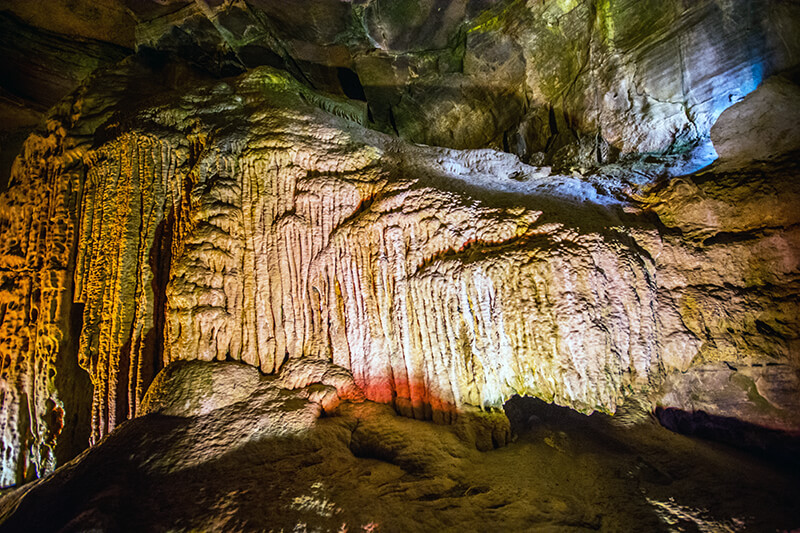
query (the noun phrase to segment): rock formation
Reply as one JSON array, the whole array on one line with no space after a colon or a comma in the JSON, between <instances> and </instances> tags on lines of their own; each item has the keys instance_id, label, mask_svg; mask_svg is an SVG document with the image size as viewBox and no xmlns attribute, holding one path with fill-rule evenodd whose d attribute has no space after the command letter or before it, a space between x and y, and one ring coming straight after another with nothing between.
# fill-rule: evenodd
<instances>
[{"instance_id":1,"label":"rock formation","mask_svg":"<svg viewBox=\"0 0 800 533\"><path fill-rule=\"evenodd\" d=\"M793 435L800 434L800 256L797 110L795 4L778 0L751 7L747 2L652 3L579 1L359 2L309 0L295 11L271 0L133 3L108 22L125 26L135 16L137 52L124 59L124 38L71 51L72 74L45 83L41 99L60 98L19 151L0 201L0 425L3 486L37 479L135 417L215 417L220 432L225 408L242 425L245 406L268 413L246 438L276 439L312 430L321 415L352 416L352 409L388 413L451 425L461 442L483 450L505 444L510 436L499 408L513 395L532 396L584 412L613 413L628 401L666 412L699 412ZM109 40L110 31L95 27L90 36L37 38L37 46L89 37ZM1 23L36 33L9 14ZM103 57L97 66L85 67L92 54ZM386 449L366 437L365 449Z\"/></svg>"},{"instance_id":2,"label":"rock formation","mask_svg":"<svg viewBox=\"0 0 800 533\"><path fill-rule=\"evenodd\" d=\"M518 154L525 162L567 162L584 167L615 160L620 154L680 152L703 141L720 112L752 91L769 74L792 66L800 45L796 33L797 7L790 2L774 0L756 5L745 1L692 3L577 0L559 1L438 0L306 1L296 10L286 10L280 0L257 0L249 2L172 2L157 12L138 7L140 45L174 52L217 72L230 72L260 64L283 66L315 87L365 100L371 108L371 125L415 142L458 148L495 147ZM698 150L695 168L710 157Z\"/></svg>"},{"instance_id":3,"label":"rock formation","mask_svg":"<svg viewBox=\"0 0 800 533\"><path fill-rule=\"evenodd\" d=\"M313 365L286 366L278 376L265 376L252 367L231 362L177 362L158 376L141 409L148 414L123 424L100 444L46 478L24 486L0 499L0 531L116 530L307 531L381 531L480 530L488 524L506 530L624 530L673 531L680 528L714 531L787 529L797 523L796 479L771 472L764 464L702 442L693 442L651 422L602 416L585 417L567 409L536 409L534 426L525 427L529 407L518 397L508 412L520 436L516 444L484 454L474 448L492 430L501 436L503 427L460 422L444 426L397 416L388 406L366 402L341 404L334 416L319 417L321 395L348 384L341 370L317 359ZM297 371L314 366L317 376ZM301 385L310 376L317 384Z\"/></svg>"}]
</instances>

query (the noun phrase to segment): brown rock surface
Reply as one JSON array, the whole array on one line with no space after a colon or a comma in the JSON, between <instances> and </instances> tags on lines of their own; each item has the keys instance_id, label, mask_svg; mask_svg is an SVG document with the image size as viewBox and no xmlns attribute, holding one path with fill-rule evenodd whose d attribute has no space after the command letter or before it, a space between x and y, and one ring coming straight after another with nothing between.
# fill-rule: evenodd
<instances>
[{"instance_id":1,"label":"brown rock surface","mask_svg":"<svg viewBox=\"0 0 800 533\"><path fill-rule=\"evenodd\" d=\"M730 503L698 495L691 479L674 492L657 488L681 479L680 459L669 458L659 467L621 451L628 474L609 474L631 412L638 429L629 436L651 456L665 451L658 438L702 457L689 463L710 481L739 486L743 478L720 466L731 457L658 432L645 411L656 408L663 424L744 444L792 463L800 427L800 233L794 62L796 5L776 0L743 12L740 2L553 1L304 1L296 12L273 0L133 2L109 26L136 16L139 53L110 66L128 50L36 30L0 14L13 31L0 38L9 76L10 129L38 127L24 142L0 201L0 486L22 483L50 473L91 443L98 446L45 481L21 488L0 502L7 529L34 518L45 528L112 528L129 518L144 529L235 529L371 527L401 513L396 530L463 529L472 518L519 531L532 522L546 528L624 529L624 512L643 530L661 523L704 530L792 526L792 479L742 460L757 479ZM587 427L604 435L584 453L573 437L585 429L547 427L525 446L480 456L510 441L509 421L497 410L513 395L529 395L582 411L622 412L616 423L597 413ZM582 490L580 497L541 479L519 500L520 481L543 472ZM703 170L671 178L706 161L709 130L721 159ZM164 508L166 489L184 484L180 512ZM736 514L771 499L781 502L773 516ZM615 515L605 490L639 498ZM761 479L785 494L746 501ZM52 517L30 517L50 497L63 505ZM750 94L764 74L785 71ZM577 464L602 482L566 471ZM97 476L105 462L120 470ZM256 512L267 499L271 515Z\"/></svg>"},{"instance_id":2,"label":"brown rock surface","mask_svg":"<svg viewBox=\"0 0 800 533\"><path fill-rule=\"evenodd\" d=\"M775 76L765 81L758 90L745 97L740 103L724 111L711 130L711 137L716 150L720 157L720 166L734 169L739 165L758 160L767 160L800 149L800 134L797 127L800 120L800 87L783 77Z\"/></svg>"},{"instance_id":3,"label":"brown rock surface","mask_svg":"<svg viewBox=\"0 0 800 533\"><path fill-rule=\"evenodd\" d=\"M259 376L257 370L234 363L174 363L164 371L172 376L150 391L171 406L122 424L98 445L47 478L15 490L0 499L0 531L114 530L181 531L409 531L498 529L504 531L674 531L678 529L722 531L787 529L797 523L797 477L766 463L669 432L643 413L629 412L624 425L598 412L589 417L552 406L529 404L517 397L509 408L519 438L506 447L482 453L464 435L463 426L440 426L397 416L390 407L369 402L344 404L327 416L319 418L320 406L309 400L315 386L291 390L281 388L280 377ZM240 400L238 386L245 374L258 393ZM202 400L185 407L186 391L196 391Z\"/></svg>"},{"instance_id":4,"label":"brown rock surface","mask_svg":"<svg viewBox=\"0 0 800 533\"><path fill-rule=\"evenodd\" d=\"M609 178L555 175L493 150L458 151L410 145L363 128L362 107L309 91L283 73L264 66L229 82L196 82L194 89L170 93L149 84L154 74L131 62L105 75L57 109L48 136L31 138L17 166L16 186L5 195L8 235L29 235L29 241L8 240L4 258L14 276L29 276L18 248L55 271L42 281L14 281L19 290L13 301L72 294L83 317L79 336L69 325L75 318L61 307L39 314L49 303L15 303L38 326L28 366L20 366L19 347L8 351L17 378L8 378L7 450L32 449L33 455L7 459L7 482L29 463L46 470L53 431L46 428L59 393L44 361L70 360L76 335L79 364L93 377L92 438L95 442L123 420L137 416L146 389L157 370L175 360L237 360L274 373L289 361L325 359L348 370L369 399L390 404L407 416L446 422L472 407L497 407L514 394L529 394L584 410L613 411L630 395L656 393L665 375L707 362L780 363L790 372L797 367L797 246L790 204L796 180L748 169L734 175L713 169L654 188L644 205L674 230L661 233L647 216L633 214L622 195L623 182ZM23 232L31 199L27 193L42 176L51 176L52 186L37 199L53 228L49 237ZM755 218L734 208L737 198L776 203L776 221ZM32 439L26 436L26 420L38 421ZM41 407L26 413L27 398L35 398ZM140 85L139 101L122 98ZM770 163L791 176L795 167ZM94 131L95 142L91 149L84 132ZM145 95L163 91L156 101Z\"/></svg>"}]
</instances>

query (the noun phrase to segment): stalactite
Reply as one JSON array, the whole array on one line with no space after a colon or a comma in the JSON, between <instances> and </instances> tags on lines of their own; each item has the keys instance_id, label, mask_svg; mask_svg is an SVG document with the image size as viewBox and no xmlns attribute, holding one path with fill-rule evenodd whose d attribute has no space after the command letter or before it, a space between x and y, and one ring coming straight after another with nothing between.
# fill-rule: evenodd
<instances>
[{"instance_id":1,"label":"stalactite","mask_svg":"<svg viewBox=\"0 0 800 533\"><path fill-rule=\"evenodd\" d=\"M94 137L69 133L54 120L47 136L31 137L14 173L17 182L0 199L0 320L2 369L0 423L3 439L2 483L12 483L48 469L66 411L51 372L75 356L94 384L91 439L96 442L122 421L135 416L156 369L184 359L241 361L269 374L305 358L311 361L327 360L348 370L369 399L392 404L402 415L451 423L469 406L496 407L513 394L528 394L584 410L613 410L631 393L650 390L668 371L688 369L699 352L723 337L724 320L711 315L690 289L705 283L746 287L753 275L750 258L764 256L758 272L781 265L787 278L797 269L790 258L767 255L766 240L717 248L713 240L691 248L657 232L644 217L621 220L623 202L583 176L562 176L524 165L516 157L488 150L456 151L406 144L310 106L269 69L255 69L234 86L199 87L168 105L131 111L127 129L103 114L106 125ZM748 247L723 275L694 266L737 246ZM773 327L754 320L756 304L737 305L736 326ZM796 322L789 310L776 313L775 327ZM679 199L656 209L682 208L682 191L665 190ZM790 230L770 242L795 238ZM766 278L777 288L783 278Z\"/></svg>"},{"instance_id":2,"label":"stalactite","mask_svg":"<svg viewBox=\"0 0 800 533\"><path fill-rule=\"evenodd\" d=\"M325 357L350 370L370 399L392 403L405 415L448 422L463 405L497 406L513 393L534 394L586 409L613 410L632 386L647 387L658 368L654 281L647 261L609 234L580 234L561 226L536 224L543 212L521 207L494 208L479 197L429 186L423 176L405 175L392 164L395 155L354 143L341 133L314 127L289 114L270 110L269 117L293 144L265 142L275 133L265 131L240 153L222 143L206 147L197 159L179 218L187 222L173 257L167 295L166 359L239 360L274 373L288 358ZM470 153L417 169L421 172L468 172Z\"/></svg>"},{"instance_id":3,"label":"stalactite","mask_svg":"<svg viewBox=\"0 0 800 533\"><path fill-rule=\"evenodd\" d=\"M65 130L57 121L51 121L42 135L32 135L25 143L21 157L17 159L12 177L15 186L0 199L0 324L2 374L0 385L0 453L2 457L1 486L32 479L52 470L55 465L55 447L62 429L64 404L55 385L56 373L70 319L71 281L68 276L74 230L74 208L80 189L77 172L64 153Z\"/></svg>"},{"instance_id":4,"label":"stalactite","mask_svg":"<svg viewBox=\"0 0 800 533\"><path fill-rule=\"evenodd\" d=\"M92 438L95 442L121 421L133 417L158 364L156 345L147 338L153 333L155 315L154 273L149 262L159 225L164 219L172 197L166 184L174 182L176 158L164 143L148 136L127 134L86 155L87 179L83 196L81 228L77 260L75 301L84 305L84 321L80 339L79 363L90 373L94 387Z\"/></svg>"}]
</instances>

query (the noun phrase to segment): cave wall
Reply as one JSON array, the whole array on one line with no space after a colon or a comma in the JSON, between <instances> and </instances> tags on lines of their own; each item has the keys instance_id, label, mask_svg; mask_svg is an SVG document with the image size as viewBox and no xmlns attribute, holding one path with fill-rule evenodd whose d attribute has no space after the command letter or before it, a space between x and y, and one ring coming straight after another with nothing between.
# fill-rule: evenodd
<instances>
[{"instance_id":1,"label":"cave wall","mask_svg":"<svg viewBox=\"0 0 800 533\"><path fill-rule=\"evenodd\" d=\"M612 411L633 394L666 407L705 409L796 432L799 364L797 172L791 126L773 142L739 151L742 123L774 133L777 118L795 124L788 111L766 121L765 108L789 109L797 88L787 77L746 98L765 75L792 66L792 3L702 2L687 8L667 2L646 10L625 2L494 2L308 3L311 16L300 19L271 2L182 2L136 7L138 55L99 70L47 112L48 120L23 145L0 203L2 370L2 486L38 477L140 412L144 394L157 371L177 360L235 360L273 374L291 361L323 358L350 371L367 398L393 405L402 415L448 423L470 406L496 407L513 394L531 395L578 409ZM723 108L743 98L715 127L720 161L705 171L670 180L655 178L685 171ZM562 173L540 165L546 162L578 169L610 161L623 152L662 157L647 175L628 167Z\"/></svg>"},{"instance_id":2,"label":"cave wall","mask_svg":"<svg viewBox=\"0 0 800 533\"><path fill-rule=\"evenodd\" d=\"M3 332L2 411L3 485L31 480L53 469L57 461L69 460L86 447L92 425L92 405L101 405L91 397L103 389L108 372L88 374L90 357L79 357L89 328L84 327L85 303L76 291L75 267L82 231L85 197L93 188L86 189L88 168L83 159L94 142L94 131L115 113L108 103L124 106L132 98L146 98L163 89L144 77L143 69L131 66L120 71L102 74L102 82L77 90L50 110L50 118L39 132L29 135L13 165L10 185L0 201L2 217L2 309L0 325Z\"/></svg>"},{"instance_id":3,"label":"cave wall","mask_svg":"<svg viewBox=\"0 0 800 533\"><path fill-rule=\"evenodd\" d=\"M77 173L65 167L63 155L64 130L55 123L47 136L31 136L24 145L25 156L15 162L14 185L2 198L2 308L3 354L2 406L3 460L2 482L6 484L32 479L55 465L54 446L62 430L65 415L64 404L56 387L57 379L79 380L79 370L68 363L74 355L72 289L75 231L74 220L79 211L77 207L81 192L81 180ZM71 405L70 410L78 411L86 405ZM74 399L80 401L79 392Z\"/></svg>"},{"instance_id":4,"label":"cave wall","mask_svg":"<svg viewBox=\"0 0 800 533\"><path fill-rule=\"evenodd\" d=\"M350 370L370 399L393 403L404 415L447 421L463 405L497 406L511 394L528 392L584 408L613 410L631 384L640 389L659 366L652 265L624 235L601 229L618 215L602 205L564 216L570 223L536 223L545 212L551 220L593 192L575 178L561 177L564 198L526 198L517 191L492 190L518 182L508 176L534 171L511 156L414 147L371 132L301 102L295 82L270 69L254 71L233 86L222 83L184 95L186 105L143 110L134 123L149 121L159 140L143 133L123 133L84 155L86 174L76 266L75 299L85 306L78 360L94 377L93 438L97 439L135 412L154 368L178 359L241 360L271 374L289 358L324 357ZM171 232L169 261L153 261L158 227ZM162 361L146 337L163 339ZM498 183L493 183L470 169L477 164ZM541 187L552 188L549 176L534 175ZM168 279L159 298L154 278ZM546 359L529 361L530 353L549 353ZM154 329L162 311L163 330ZM602 317L619 316L602 326Z\"/></svg>"}]
</instances>

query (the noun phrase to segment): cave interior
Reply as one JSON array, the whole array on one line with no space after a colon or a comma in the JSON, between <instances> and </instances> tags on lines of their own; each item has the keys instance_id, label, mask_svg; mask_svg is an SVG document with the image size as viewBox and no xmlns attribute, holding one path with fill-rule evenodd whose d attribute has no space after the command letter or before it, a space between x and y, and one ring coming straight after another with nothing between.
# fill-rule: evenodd
<instances>
[{"instance_id":1,"label":"cave interior","mask_svg":"<svg viewBox=\"0 0 800 533\"><path fill-rule=\"evenodd\" d=\"M280 532L539 531L800 532L800 2L784 0L0 0L0 531L269 531Z\"/></svg>"}]
</instances>

